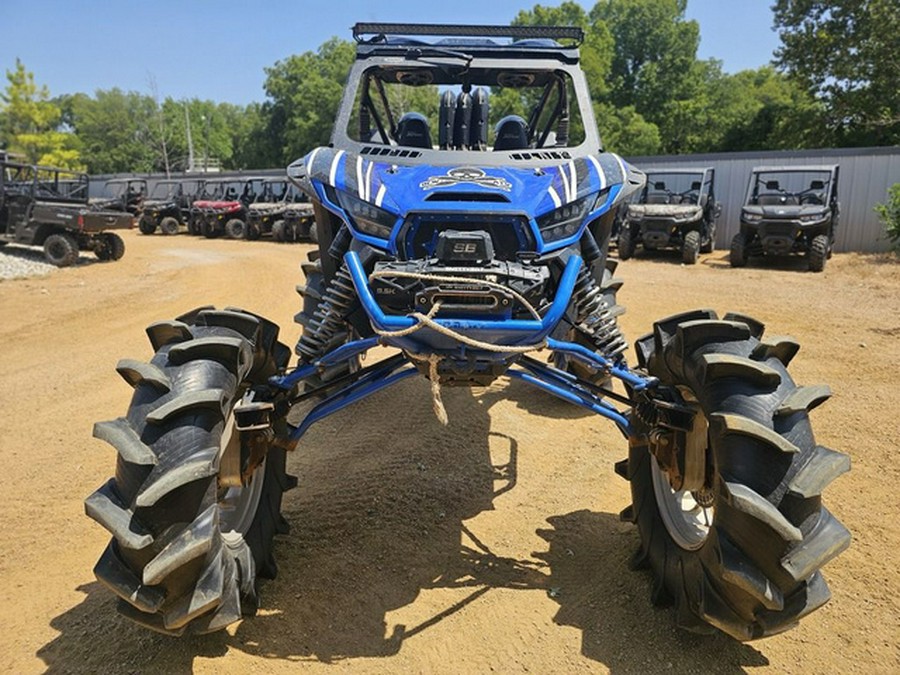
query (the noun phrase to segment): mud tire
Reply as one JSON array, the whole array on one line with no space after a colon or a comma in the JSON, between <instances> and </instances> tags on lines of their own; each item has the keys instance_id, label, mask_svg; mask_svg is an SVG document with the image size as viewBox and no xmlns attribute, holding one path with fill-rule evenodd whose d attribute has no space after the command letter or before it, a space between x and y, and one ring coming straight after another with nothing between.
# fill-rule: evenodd
<instances>
[{"instance_id":1,"label":"mud tire","mask_svg":"<svg viewBox=\"0 0 900 675\"><path fill-rule=\"evenodd\" d=\"M109 232L98 234L99 243L95 251L97 258L102 261L116 261L122 258L125 253L125 243L119 235Z\"/></svg>"},{"instance_id":2,"label":"mud tire","mask_svg":"<svg viewBox=\"0 0 900 675\"><path fill-rule=\"evenodd\" d=\"M648 426L635 414L628 459L615 468L630 481L633 504L623 512L623 518L637 524L641 541L633 566L650 569L653 576L652 600L658 605L674 605L677 624L694 632L710 632L714 627L741 641L772 635L793 627L798 620L825 604L831 596L819 568L850 545L850 533L822 506L821 491L850 466L849 456L816 445L807 413L829 397L828 387L796 387L785 368L800 346L790 338L763 338L763 325L745 316L728 315L720 322L713 311L702 310L656 322L653 333L636 342L639 364L671 391L688 392L708 421L707 474L712 510L710 525L706 530L687 514L710 515L703 511L682 511L688 493L673 491L648 446ZM679 517L697 530L681 531Z\"/></svg>"},{"instance_id":3,"label":"mud tire","mask_svg":"<svg viewBox=\"0 0 900 675\"><path fill-rule=\"evenodd\" d=\"M635 255L636 247L636 239L626 224L619 234L617 250L618 252L618 257L622 260L627 260Z\"/></svg>"},{"instance_id":4,"label":"mud tire","mask_svg":"<svg viewBox=\"0 0 900 675\"><path fill-rule=\"evenodd\" d=\"M162 234L167 235L174 235L179 233L179 221L175 218L170 216L163 218L160 222L159 227Z\"/></svg>"},{"instance_id":5,"label":"mud tire","mask_svg":"<svg viewBox=\"0 0 900 675\"><path fill-rule=\"evenodd\" d=\"M830 243L827 235L819 235L814 237L810 245L810 249L808 255L809 270L813 272L820 272L824 271L829 254Z\"/></svg>"},{"instance_id":6,"label":"mud tire","mask_svg":"<svg viewBox=\"0 0 900 675\"><path fill-rule=\"evenodd\" d=\"M235 240L248 239L249 237L249 228L247 223L238 218L234 218L227 221L224 227L225 233L227 237Z\"/></svg>"},{"instance_id":7,"label":"mud tire","mask_svg":"<svg viewBox=\"0 0 900 675\"><path fill-rule=\"evenodd\" d=\"M743 267L747 265L746 246L746 241L744 235L739 233L733 237L730 247L729 261L732 267Z\"/></svg>"},{"instance_id":8,"label":"mud tire","mask_svg":"<svg viewBox=\"0 0 900 675\"><path fill-rule=\"evenodd\" d=\"M286 240L285 236L286 232L285 227L285 222L282 218L273 223L272 230L272 237L274 241L279 242L285 242Z\"/></svg>"},{"instance_id":9,"label":"mud tire","mask_svg":"<svg viewBox=\"0 0 900 675\"><path fill-rule=\"evenodd\" d=\"M49 263L59 267L67 267L77 263L79 256L79 250L77 241L72 235L65 233L56 233L48 236L44 242L43 248L44 256Z\"/></svg>"},{"instance_id":10,"label":"mud tire","mask_svg":"<svg viewBox=\"0 0 900 675\"><path fill-rule=\"evenodd\" d=\"M682 251L682 263L690 265L696 264L701 246L701 239L699 231L690 231L685 236Z\"/></svg>"},{"instance_id":11,"label":"mud tire","mask_svg":"<svg viewBox=\"0 0 900 675\"><path fill-rule=\"evenodd\" d=\"M153 218L147 215L141 217L138 224L139 230L143 235L151 235L155 233L157 229L157 224Z\"/></svg>"},{"instance_id":12,"label":"mud tire","mask_svg":"<svg viewBox=\"0 0 900 675\"><path fill-rule=\"evenodd\" d=\"M277 342L278 327L245 311L201 308L176 320L153 324L146 330L156 352L150 363L122 360L116 369L135 390L127 416L94 425L94 436L111 444L118 452L115 476L85 500L85 513L109 530L113 538L94 569L95 577L119 597L119 610L130 619L156 631L171 635L206 633L219 630L256 610L258 578L274 578L273 536L288 531L280 512L283 491L294 485L285 472L285 451L273 445L247 488L225 491L217 486L221 441L233 428L231 412L249 385L260 383L286 366L290 349ZM234 495L230 512L221 505Z\"/></svg>"}]
</instances>

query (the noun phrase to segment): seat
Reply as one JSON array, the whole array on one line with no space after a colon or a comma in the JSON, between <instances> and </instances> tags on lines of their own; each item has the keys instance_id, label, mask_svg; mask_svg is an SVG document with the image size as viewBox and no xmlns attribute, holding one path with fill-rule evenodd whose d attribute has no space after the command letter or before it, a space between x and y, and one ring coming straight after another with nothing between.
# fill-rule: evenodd
<instances>
[{"instance_id":1,"label":"seat","mask_svg":"<svg viewBox=\"0 0 900 675\"><path fill-rule=\"evenodd\" d=\"M408 112L401 116L397 126L397 141L399 145L403 146L430 149L432 148L430 133L427 120L422 114L415 112Z\"/></svg>"},{"instance_id":2,"label":"seat","mask_svg":"<svg viewBox=\"0 0 900 675\"><path fill-rule=\"evenodd\" d=\"M523 118L517 115L510 115L501 119L497 124L495 130L495 137L493 147L494 151L504 151L525 149L528 147L527 130L527 124Z\"/></svg>"}]
</instances>

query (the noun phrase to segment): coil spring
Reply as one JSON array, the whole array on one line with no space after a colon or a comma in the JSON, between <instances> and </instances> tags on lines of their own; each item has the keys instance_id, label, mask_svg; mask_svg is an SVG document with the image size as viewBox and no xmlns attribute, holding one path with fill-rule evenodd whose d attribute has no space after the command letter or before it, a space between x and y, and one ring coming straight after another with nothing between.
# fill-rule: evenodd
<instances>
[{"instance_id":1,"label":"coil spring","mask_svg":"<svg viewBox=\"0 0 900 675\"><path fill-rule=\"evenodd\" d=\"M627 348L627 342L622 334L599 286L587 266L581 266L573 292L576 321L576 325L589 336L595 347L603 356L611 360L620 361L624 352Z\"/></svg>"},{"instance_id":2,"label":"coil spring","mask_svg":"<svg viewBox=\"0 0 900 675\"><path fill-rule=\"evenodd\" d=\"M309 324L304 329L296 347L296 352L304 361L311 362L323 355L332 339L344 329L344 319L351 304L356 298L356 292L346 267L342 265L324 291L320 302Z\"/></svg>"}]
</instances>

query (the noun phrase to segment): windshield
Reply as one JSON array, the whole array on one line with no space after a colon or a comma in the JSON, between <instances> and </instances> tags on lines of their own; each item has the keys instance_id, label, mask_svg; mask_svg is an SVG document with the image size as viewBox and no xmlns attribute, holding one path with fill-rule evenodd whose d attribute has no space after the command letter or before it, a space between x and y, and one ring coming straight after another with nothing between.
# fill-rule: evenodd
<instances>
[{"instance_id":1,"label":"windshield","mask_svg":"<svg viewBox=\"0 0 900 675\"><path fill-rule=\"evenodd\" d=\"M644 188L641 192L638 203L656 204L699 204L701 195L709 193L710 181L704 181L704 175L701 171L696 173L674 172L652 172L647 172L647 180Z\"/></svg>"},{"instance_id":2,"label":"windshield","mask_svg":"<svg viewBox=\"0 0 900 675\"><path fill-rule=\"evenodd\" d=\"M342 112L347 139L361 143L447 151L511 151L575 148L586 141L585 106L590 107L585 88L578 88L570 70L551 61L511 63L509 59L475 59L458 54L423 47L418 57L369 67L361 71L351 110ZM371 148L371 154L383 154Z\"/></svg>"},{"instance_id":3,"label":"windshield","mask_svg":"<svg viewBox=\"0 0 900 675\"><path fill-rule=\"evenodd\" d=\"M827 203L831 187L831 172L822 170L777 170L773 171L758 171L752 173L746 203L750 205L823 205Z\"/></svg>"},{"instance_id":4,"label":"windshield","mask_svg":"<svg viewBox=\"0 0 900 675\"><path fill-rule=\"evenodd\" d=\"M166 183L162 182L155 185L150 195L150 199L158 199L160 200L174 198L178 193L178 189L179 185L176 183Z\"/></svg>"}]
</instances>

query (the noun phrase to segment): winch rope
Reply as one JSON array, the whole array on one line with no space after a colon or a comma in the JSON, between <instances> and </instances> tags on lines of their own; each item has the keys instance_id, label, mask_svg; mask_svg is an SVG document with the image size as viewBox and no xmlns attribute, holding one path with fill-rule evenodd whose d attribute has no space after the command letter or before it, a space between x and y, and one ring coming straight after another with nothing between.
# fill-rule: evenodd
<instances>
[{"instance_id":1,"label":"winch rope","mask_svg":"<svg viewBox=\"0 0 900 675\"><path fill-rule=\"evenodd\" d=\"M472 338L438 323L433 319L442 305L436 301L427 314L413 312L407 315L417 322L408 328L390 331L382 330L373 326L374 332L383 337L400 337L408 335L426 327L468 346L478 349L498 353L525 353L544 349L547 345L546 338L537 343L525 345L500 345L486 342ZM413 272L394 272L383 270L374 272L370 275L369 280L384 276L401 277L429 281L441 281L455 283L479 284L488 287L500 289L513 295L537 320L542 319L533 306L519 293L503 285L485 280L426 274ZM409 353L410 357L416 360L425 361L429 364L429 377L431 388L433 409L438 420L445 427L449 421L442 399L438 369L438 364L442 358L439 354L417 355Z\"/></svg>"}]
</instances>

